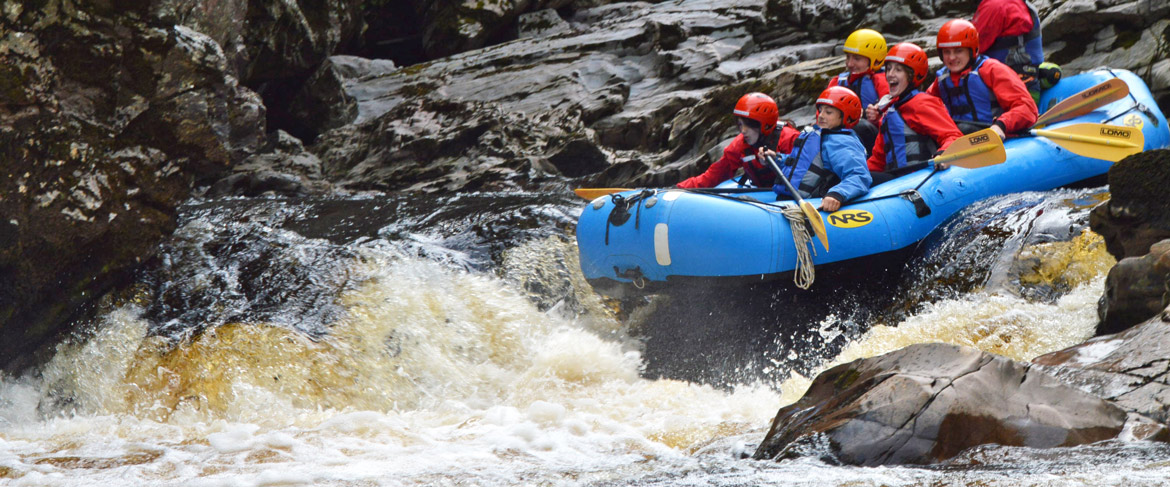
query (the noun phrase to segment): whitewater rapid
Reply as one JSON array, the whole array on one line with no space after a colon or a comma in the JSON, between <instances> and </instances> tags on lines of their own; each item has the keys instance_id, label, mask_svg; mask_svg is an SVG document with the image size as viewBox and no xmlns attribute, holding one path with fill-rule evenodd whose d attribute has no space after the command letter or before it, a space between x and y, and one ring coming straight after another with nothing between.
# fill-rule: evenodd
<instances>
[{"instance_id":1,"label":"whitewater rapid","mask_svg":"<svg viewBox=\"0 0 1170 487\"><path fill-rule=\"evenodd\" d=\"M753 383L724 389L674 380L642 378L639 345L600 300L581 288L584 313L555 305L542 312L517 287L518 275L471 271L379 245L365 245L347 267L357 283L339 297L346 314L319 340L276 325L229 323L180 344L150 334L139 303L125 303L93 325L91 339L63 346L37 376L4 379L0 391L0 480L11 485L577 485L680 484L921 485L954 475L934 470L905 468L860 469L822 464L814 458L782 463L746 461L777 409L798 399L811 379L794 374L782 383ZM1035 303L1007 293L979 292L927 305L897 327L877 326L818 369L925 341L943 341L975 347L1023 360L1077 343L1092 334L1104 267L1054 303ZM528 243L510 255L512 272L531 272L545 259L572 258L572 242L550 237ZM1140 480L1139 471L1099 473L1089 485L1107 485L1115 475ZM1009 479L994 472L975 472L988 485ZM816 325L831 334L833 315Z\"/></svg>"}]
</instances>

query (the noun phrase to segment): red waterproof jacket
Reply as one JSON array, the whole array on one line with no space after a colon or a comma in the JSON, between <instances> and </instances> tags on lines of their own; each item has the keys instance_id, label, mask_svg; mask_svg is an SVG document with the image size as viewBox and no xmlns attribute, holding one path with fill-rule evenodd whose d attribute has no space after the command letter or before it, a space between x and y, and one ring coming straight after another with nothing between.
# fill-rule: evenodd
<instances>
[{"instance_id":1,"label":"red waterproof jacket","mask_svg":"<svg viewBox=\"0 0 1170 487\"><path fill-rule=\"evenodd\" d=\"M745 172L758 174L766 181L754 181L758 186L771 188L775 176L762 161L755 157L756 149L750 146L745 142L743 134L740 134L725 148L722 157L717 161L709 166L704 173L687 179L677 184L678 188L702 188L713 187L733 177L737 170L750 164L750 170L745 168ZM800 134L798 130L788 125L784 125L780 128L779 141L775 150L781 154L792 152L794 142Z\"/></svg>"},{"instance_id":2,"label":"red waterproof jacket","mask_svg":"<svg viewBox=\"0 0 1170 487\"><path fill-rule=\"evenodd\" d=\"M994 59L987 59L978 70L979 77L983 80L994 95L999 106L1004 112L995 119L1002 123L1006 134L1013 134L1029 128L1035 123L1038 117L1038 110L1036 104L1024 83L1020 79L1017 73L1005 64ZM939 97L941 92L938 79L928 87L927 93ZM951 73L951 81L957 86L962 78L969 73L969 69L957 74Z\"/></svg>"},{"instance_id":3,"label":"red waterproof jacket","mask_svg":"<svg viewBox=\"0 0 1170 487\"><path fill-rule=\"evenodd\" d=\"M938 97L927 93L920 93L897 108L899 114L905 122L918 134L929 136L937 144L940 150L944 150L956 139L962 135L951 118L945 106ZM881 130L879 130L871 155L867 161L867 165L871 171L884 171L886 164L886 145ZM891 101L890 108L897 105L899 98Z\"/></svg>"},{"instance_id":4,"label":"red waterproof jacket","mask_svg":"<svg viewBox=\"0 0 1170 487\"><path fill-rule=\"evenodd\" d=\"M990 50L995 41L1000 37L1024 35L1032 29L1033 23L1031 16L1023 0L983 0L978 6L973 19L980 41L979 52L984 53Z\"/></svg>"}]
</instances>

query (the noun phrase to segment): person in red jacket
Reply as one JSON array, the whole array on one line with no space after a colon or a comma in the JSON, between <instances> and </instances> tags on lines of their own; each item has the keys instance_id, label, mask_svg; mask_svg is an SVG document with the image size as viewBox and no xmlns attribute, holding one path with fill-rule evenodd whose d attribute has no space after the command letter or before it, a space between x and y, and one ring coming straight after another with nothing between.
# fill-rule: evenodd
<instances>
[{"instance_id":1,"label":"person in red jacket","mask_svg":"<svg viewBox=\"0 0 1170 487\"><path fill-rule=\"evenodd\" d=\"M744 175L752 186L770 188L774 185L775 175L763 160L758 160L757 153L761 148L775 148L776 152L786 153L792 151L793 143L801 133L790 125L786 124L776 131L779 116L778 107L772 98L762 93L749 93L740 98L733 111L740 132L724 150L721 158L709 166L704 173L687 179L677 184L678 188L702 188L713 187L733 177L739 169L743 169Z\"/></svg>"},{"instance_id":2,"label":"person in red jacket","mask_svg":"<svg viewBox=\"0 0 1170 487\"><path fill-rule=\"evenodd\" d=\"M844 43L843 50L846 55L846 71L831 79L827 87L843 86L853 91L859 98L863 108L876 104L890 92L882 66L887 50L886 41L880 33L870 29L859 29L850 34ZM853 129L865 148L867 156L870 152L877 134L877 126L863 117Z\"/></svg>"},{"instance_id":3,"label":"person in red jacket","mask_svg":"<svg viewBox=\"0 0 1170 487\"><path fill-rule=\"evenodd\" d=\"M1014 71L1004 63L979 53L980 40L977 30L971 22L961 19L953 19L942 26L937 37L937 48L945 66L937 72L937 79L926 92L941 98L952 118L965 134L990 127L1002 138L1009 134L1016 134L1029 128L1037 121L1038 113L1037 106L1027 88Z\"/></svg>"},{"instance_id":4,"label":"person in red jacket","mask_svg":"<svg viewBox=\"0 0 1170 487\"><path fill-rule=\"evenodd\" d=\"M921 92L917 89L925 80L929 71L926 53L919 47L910 43L900 43L892 46L886 57L886 70L892 99L881 121L878 136L871 155L867 161L874 185L893 179L902 173L901 169L928 161L962 135L939 98L930 94Z\"/></svg>"},{"instance_id":5,"label":"person in red jacket","mask_svg":"<svg viewBox=\"0 0 1170 487\"><path fill-rule=\"evenodd\" d=\"M1038 101L1043 79L1050 85L1060 78L1059 67L1050 63L1045 65L1040 20L1036 10L1024 0L981 0L974 15L972 23L976 28L979 38L979 51L1006 64L1016 72L1032 94L1034 101ZM1055 75L1056 79L1046 79ZM1052 66L1058 70L1052 71Z\"/></svg>"}]
</instances>

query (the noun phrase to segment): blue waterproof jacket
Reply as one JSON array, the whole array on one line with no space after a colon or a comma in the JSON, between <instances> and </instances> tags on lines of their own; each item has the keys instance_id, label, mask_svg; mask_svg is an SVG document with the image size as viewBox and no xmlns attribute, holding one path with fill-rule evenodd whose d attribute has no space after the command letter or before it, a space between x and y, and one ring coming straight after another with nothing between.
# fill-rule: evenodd
<instances>
[{"instance_id":1,"label":"blue waterproof jacket","mask_svg":"<svg viewBox=\"0 0 1170 487\"><path fill-rule=\"evenodd\" d=\"M844 203L867 193L872 182L872 178L867 168L865 148L851 129L822 129L816 124L805 129L794 144L793 151L781 158L781 169L803 197L833 196ZM781 196L791 196L784 186L778 184L772 189Z\"/></svg>"}]
</instances>

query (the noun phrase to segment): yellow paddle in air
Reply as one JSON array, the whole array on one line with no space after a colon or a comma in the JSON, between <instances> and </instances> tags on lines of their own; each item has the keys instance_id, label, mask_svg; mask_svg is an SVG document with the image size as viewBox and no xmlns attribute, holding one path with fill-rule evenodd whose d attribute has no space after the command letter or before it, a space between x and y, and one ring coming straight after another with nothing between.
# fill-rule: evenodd
<instances>
[{"instance_id":1,"label":"yellow paddle in air","mask_svg":"<svg viewBox=\"0 0 1170 487\"><path fill-rule=\"evenodd\" d=\"M1006 160L1006 152L1002 140L992 129L984 129L963 136L953 141L943 153L932 160L937 164L944 163L954 166L972 169L985 167L1002 163Z\"/></svg>"},{"instance_id":2,"label":"yellow paddle in air","mask_svg":"<svg viewBox=\"0 0 1170 487\"><path fill-rule=\"evenodd\" d=\"M1068 97L1039 116L1034 126L1041 127L1080 116L1093 111L1107 104L1128 96L1129 92L1128 85L1122 80L1118 78L1113 78Z\"/></svg>"},{"instance_id":3,"label":"yellow paddle in air","mask_svg":"<svg viewBox=\"0 0 1170 487\"><path fill-rule=\"evenodd\" d=\"M1095 123L1080 123L1052 129L1031 129L1029 134L1045 137L1063 148L1081 156L1116 162L1129 156L1141 152L1144 148L1144 135L1141 130L1133 127L1118 126Z\"/></svg>"},{"instance_id":4,"label":"yellow paddle in air","mask_svg":"<svg viewBox=\"0 0 1170 487\"><path fill-rule=\"evenodd\" d=\"M1047 130L1035 128L1029 132L1033 135L1047 137L1055 143L1078 155L1116 162L1133 153L1141 151L1144 146L1144 137L1140 130L1099 124L1087 123ZM1128 85L1120 78L1112 78L1071 96L1051 108L1039 117L1035 126L1040 127L1081 116L1129 95ZM1006 155L995 163L996 153L989 140L979 143L955 141L941 157L955 156L943 161L960 167L973 168L997 164L1005 161ZM629 188L578 188L573 191L584 199L591 200L603 195L632 190ZM979 148L976 152L959 156L954 143L960 143L959 150ZM964 136L966 139L986 131L980 131ZM998 141L999 151L1002 152L1002 141Z\"/></svg>"},{"instance_id":5,"label":"yellow paddle in air","mask_svg":"<svg viewBox=\"0 0 1170 487\"><path fill-rule=\"evenodd\" d=\"M943 154L934 159L935 163L942 162L958 167L973 168L984 167L1001 163L1007 159L1002 140L989 128L964 136L954 141ZM588 200L614 193L634 190L630 188L578 188L573 191L579 196ZM815 207L810 203L806 205L815 211ZM760 188L760 191L767 191L767 188Z\"/></svg>"}]
</instances>

